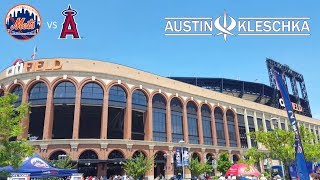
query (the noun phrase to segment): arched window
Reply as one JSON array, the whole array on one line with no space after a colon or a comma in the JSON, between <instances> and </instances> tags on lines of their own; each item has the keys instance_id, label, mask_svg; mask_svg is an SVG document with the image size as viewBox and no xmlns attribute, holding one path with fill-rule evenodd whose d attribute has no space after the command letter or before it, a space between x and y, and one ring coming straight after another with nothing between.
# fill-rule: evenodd
<instances>
[{"instance_id":1,"label":"arched window","mask_svg":"<svg viewBox=\"0 0 320 180\"><path fill-rule=\"evenodd\" d=\"M54 104L73 104L75 103L76 89L73 83L66 81L67 82L62 82L55 88L54 95Z\"/></svg>"},{"instance_id":2,"label":"arched window","mask_svg":"<svg viewBox=\"0 0 320 180\"><path fill-rule=\"evenodd\" d=\"M237 143L236 134L235 128L234 113L230 110L228 110L226 114L227 121L228 127L229 140L231 148L232 147L237 147Z\"/></svg>"},{"instance_id":3,"label":"arched window","mask_svg":"<svg viewBox=\"0 0 320 180\"><path fill-rule=\"evenodd\" d=\"M165 172L166 159L166 155L163 152L159 151L155 154L154 165L155 165L154 168L154 179L156 179L160 174L164 176L166 175Z\"/></svg>"},{"instance_id":4,"label":"arched window","mask_svg":"<svg viewBox=\"0 0 320 180\"><path fill-rule=\"evenodd\" d=\"M42 82L38 82L40 83L36 83L31 89L29 95L29 101L30 105L45 105L46 103L48 90L46 84Z\"/></svg>"},{"instance_id":5,"label":"arched window","mask_svg":"<svg viewBox=\"0 0 320 180\"><path fill-rule=\"evenodd\" d=\"M66 152L61 150L57 150L59 151L56 151L50 155L49 159L52 160L58 160L66 156Z\"/></svg>"},{"instance_id":6,"label":"arched window","mask_svg":"<svg viewBox=\"0 0 320 180\"><path fill-rule=\"evenodd\" d=\"M114 85L116 86L111 87L109 91L109 106L120 107L126 107L126 99L127 97L125 92L123 88L120 86Z\"/></svg>"},{"instance_id":7,"label":"arched window","mask_svg":"<svg viewBox=\"0 0 320 180\"><path fill-rule=\"evenodd\" d=\"M72 138L73 126L74 114L75 106L76 88L74 84L68 81L66 81L59 83L54 89L54 97L53 101L54 105L54 114L53 131L52 138L55 139L70 139Z\"/></svg>"},{"instance_id":8,"label":"arched window","mask_svg":"<svg viewBox=\"0 0 320 180\"><path fill-rule=\"evenodd\" d=\"M172 99L170 103L171 113L171 117L172 135L172 142L179 142L179 141L184 139L183 124L183 123L182 104L180 100L176 97Z\"/></svg>"},{"instance_id":9,"label":"arched window","mask_svg":"<svg viewBox=\"0 0 320 180\"><path fill-rule=\"evenodd\" d=\"M211 120L211 111L208 105L203 105L201 108L201 115L202 119L203 133L204 144L207 145L213 145L212 131Z\"/></svg>"},{"instance_id":10,"label":"arched window","mask_svg":"<svg viewBox=\"0 0 320 180\"><path fill-rule=\"evenodd\" d=\"M103 97L104 95L102 87L99 84L92 82L85 84L82 89L81 94L81 104L92 105L102 105L103 103Z\"/></svg>"},{"instance_id":11,"label":"arched window","mask_svg":"<svg viewBox=\"0 0 320 180\"><path fill-rule=\"evenodd\" d=\"M198 126L197 112L197 108L195 104L195 103L190 101L190 102L187 103L187 111L188 129L188 133L189 143L192 144L199 144Z\"/></svg>"},{"instance_id":12,"label":"arched window","mask_svg":"<svg viewBox=\"0 0 320 180\"><path fill-rule=\"evenodd\" d=\"M239 159L238 155L233 154L235 155L232 156L233 164L236 164L239 160Z\"/></svg>"},{"instance_id":13,"label":"arched window","mask_svg":"<svg viewBox=\"0 0 320 180\"><path fill-rule=\"evenodd\" d=\"M193 154L192 152L192 159L197 159L200 163L201 159L198 153L194 152Z\"/></svg>"},{"instance_id":14,"label":"arched window","mask_svg":"<svg viewBox=\"0 0 320 180\"><path fill-rule=\"evenodd\" d=\"M108 155L108 159L124 159L124 156L122 152L117 150L114 150Z\"/></svg>"},{"instance_id":15,"label":"arched window","mask_svg":"<svg viewBox=\"0 0 320 180\"><path fill-rule=\"evenodd\" d=\"M81 106L80 121L79 138L93 138L98 139L100 138L101 120L102 111L103 99L104 95L102 87L98 84L94 82L90 82L86 84L82 87L81 94Z\"/></svg>"},{"instance_id":16,"label":"arched window","mask_svg":"<svg viewBox=\"0 0 320 180\"><path fill-rule=\"evenodd\" d=\"M224 131L223 114L222 110L219 108L215 108L214 112L215 120L216 127L217 139L218 146L225 146L226 144L225 136Z\"/></svg>"},{"instance_id":17,"label":"arched window","mask_svg":"<svg viewBox=\"0 0 320 180\"><path fill-rule=\"evenodd\" d=\"M132 156L132 159L134 159L140 155L140 154L144 157L146 157L146 154L142 151L138 151L140 150L136 151L135 151Z\"/></svg>"},{"instance_id":18,"label":"arched window","mask_svg":"<svg viewBox=\"0 0 320 180\"><path fill-rule=\"evenodd\" d=\"M15 86L15 88L10 92L13 94L17 95L18 97L18 98L15 102L14 104L16 107L20 105L22 101L23 91L22 86L20 85L19 85Z\"/></svg>"},{"instance_id":19,"label":"arched window","mask_svg":"<svg viewBox=\"0 0 320 180\"><path fill-rule=\"evenodd\" d=\"M153 141L167 142L166 127L166 102L164 98L161 94L155 94L153 97L152 101L153 117Z\"/></svg>"},{"instance_id":20,"label":"arched window","mask_svg":"<svg viewBox=\"0 0 320 180\"><path fill-rule=\"evenodd\" d=\"M132 95L132 108L138 110L146 111L147 109L147 98L143 91L139 90L135 90Z\"/></svg>"},{"instance_id":21,"label":"arched window","mask_svg":"<svg viewBox=\"0 0 320 180\"><path fill-rule=\"evenodd\" d=\"M30 139L32 138L31 137L35 139L42 139L43 133L45 115L46 107L47 96L48 90L46 84L43 82L39 82L35 84L34 84L29 93L29 100L31 111L29 119L29 125L28 134L30 135Z\"/></svg>"},{"instance_id":22,"label":"arched window","mask_svg":"<svg viewBox=\"0 0 320 180\"><path fill-rule=\"evenodd\" d=\"M124 90L121 86L115 85L110 88L109 93L109 98L108 117L107 138L110 139L122 139L123 137L124 116L125 114L126 102L127 96Z\"/></svg>"},{"instance_id":23,"label":"arched window","mask_svg":"<svg viewBox=\"0 0 320 180\"><path fill-rule=\"evenodd\" d=\"M139 90L135 90L132 95L132 134L131 136L133 140L144 140L145 132L144 128L145 124L145 120L147 109L147 98L143 91Z\"/></svg>"},{"instance_id":24,"label":"arched window","mask_svg":"<svg viewBox=\"0 0 320 180\"><path fill-rule=\"evenodd\" d=\"M78 172L81 173L86 177L91 176L96 176L97 174L97 164L98 156L94 151L90 150L85 150L87 151L82 152L80 156L79 155L78 168Z\"/></svg>"},{"instance_id":25,"label":"arched window","mask_svg":"<svg viewBox=\"0 0 320 180\"><path fill-rule=\"evenodd\" d=\"M91 150L87 150L83 152L82 152L80 156L79 155L79 159L98 159L98 155L93 151Z\"/></svg>"}]
</instances>

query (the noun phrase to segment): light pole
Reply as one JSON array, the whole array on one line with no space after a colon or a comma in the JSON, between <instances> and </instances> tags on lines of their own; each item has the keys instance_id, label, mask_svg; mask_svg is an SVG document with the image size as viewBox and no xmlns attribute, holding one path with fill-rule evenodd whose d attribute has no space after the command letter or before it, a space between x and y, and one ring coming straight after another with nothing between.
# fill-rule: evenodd
<instances>
[{"instance_id":1,"label":"light pole","mask_svg":"<svg viewBox=\"0 0 320 180\"><path fill-rule=\"evenodd\" d=\"M181 153L182 161L181 159L182 163L182 179L184 180L184 157L183 146L185 142L184 140L180 140L179 142L181 145Z\"/></svg>"}]
</instances>

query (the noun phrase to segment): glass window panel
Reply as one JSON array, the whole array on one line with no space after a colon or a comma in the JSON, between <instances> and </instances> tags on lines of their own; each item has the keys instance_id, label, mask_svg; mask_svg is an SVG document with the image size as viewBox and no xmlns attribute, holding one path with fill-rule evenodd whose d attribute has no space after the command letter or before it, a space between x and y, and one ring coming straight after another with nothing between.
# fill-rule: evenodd
<instances>
[{"instance_id":1,"label":"glass window panel","mask_svg":"<svg viewBox=\"0 0 320 180\"><path fill-rule=\"evenodd\" d=\"M29 96L29 103L32 105L44 105L46 104L47 94L48 92L46 84L42 82L39 82L34 85L30 91Z\"/></svg>"}]
</instances>

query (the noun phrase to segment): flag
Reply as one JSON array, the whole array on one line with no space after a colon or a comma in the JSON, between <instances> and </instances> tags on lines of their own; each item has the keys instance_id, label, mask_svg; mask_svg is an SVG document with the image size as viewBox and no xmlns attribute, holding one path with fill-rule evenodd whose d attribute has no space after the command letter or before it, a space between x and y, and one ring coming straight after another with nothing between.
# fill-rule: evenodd
<instances>
[{"instance_id":1,"label":"flag","mask_svg":"<svg viewBox=\"0 0 320 180\"><path fill-rule=\"evenodd\" d=\"M34 51L32 55L31 56L32 59L34 60L36 56L37 50L37 46L35 46L34 49Z\"/></svg>"},{"instance_id":2,"label":"flag","mask_svg":"<svg viewBox=\"0 0 320 180\"><path fill-rule=\"evenodd\" d=\"M275 79L277 83L278 88L284 101L285 107L286 108L288 117L292 125L292 128L294 132L295 138L295 154L296 164L298 175L298 177L302 180L310 180L308 171L305 159L303 148L301 141L300 135L299 134L299 130L293 110L292 106L286 86L285 86L281 77L278 73L274 72L275 76Z\"/></svg>"}]
</instances>

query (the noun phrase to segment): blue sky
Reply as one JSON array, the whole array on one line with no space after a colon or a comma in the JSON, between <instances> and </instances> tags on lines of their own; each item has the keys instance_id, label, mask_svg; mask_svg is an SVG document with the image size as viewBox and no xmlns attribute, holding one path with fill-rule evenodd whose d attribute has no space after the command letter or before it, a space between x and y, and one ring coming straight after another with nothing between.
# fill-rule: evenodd
<instances>
[{"instance_id":1,"label":"blue sky","mask_svg":"<svg viewBox=\"0 0 320 180\"><path fill-rule=\"evenodd\" d=\"M0 58L1 62L0 69L10 66L14 60L18 58L29 59L33 51L33 47L37 44L38 50L37 58L67 57L96 59L113 62L129 66L164 76L189 76L237 78L247 81L253 81L257 78L260 83L269 84L267 69L265 63L266 57L272 58L284 64L288 64L291 68L303 74L305 79L312 110L313 116L320 119L320 104L319 100L320 84L318 78L320 51L319 45L320 35L320 24L319 1L292 1L287 0L279 1L275 0L261 1L248 0L244 1L182 0L109 0L74 1L58 0L53 1L31 0L27 1L3 0L0 4L0 19L4 19L8 10L16 4L24 3L32 5L40 12L42 19L42 27L39 34L34 38L28 41L19 41L14 39L7 34L5 28L0 29ZM164 35L165 17L211 17L216 18L222 14L225 9L232 17L311 17L309 23L311 31L311 37L228 37L228 41L224 42L223 37L168 37ZM69 3L79 14L75 17L80 35L83 39L77 40L68 39L58 40L64 18L60 12L66 8ZM47 27L46 22L58 21L58 28L54 30Z\"/></svg>"}]
</instances>

